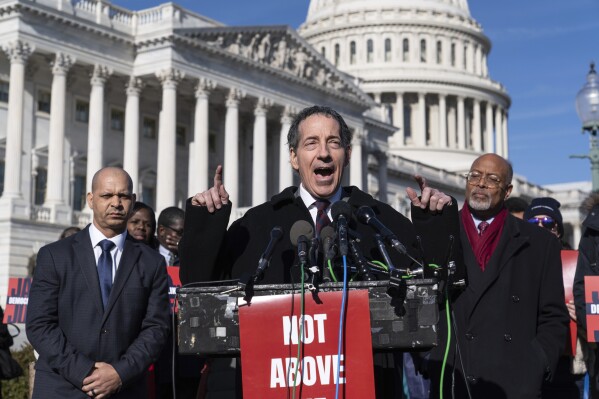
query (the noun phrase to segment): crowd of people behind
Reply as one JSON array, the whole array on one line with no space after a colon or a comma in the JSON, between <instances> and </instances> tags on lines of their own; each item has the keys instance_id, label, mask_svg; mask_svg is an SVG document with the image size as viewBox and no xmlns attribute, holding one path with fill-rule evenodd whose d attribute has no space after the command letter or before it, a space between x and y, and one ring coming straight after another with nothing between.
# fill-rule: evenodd
<instances>
[{"instance_id":1,"label":"crowd of people behind","mask_svg":"<svg viewBox=\"0 0 599 399\"><path fill-rule=\"evenodd\" d=\"M142 398L152 394L154 398L178 398L241 398L240 372L234 360L204 362L200 357L179 355L176 346L176 325L169 314L166 265L179 265L182 284L238 277L253 270L275 224L288 231L297 220L308 220L317 234L334 220L331 209L337 201L345 201L355 214L358 208L368 206L405 245L410 257L393 252L389 260L398 267L409 269L421 246L415 231L422 233L422 226L449 226L452 220L460 220L454 232L460 244L455 256L467 273L467 287L452 294L451 308L440 307L440 320L452 318L453 325L438 324L439 343L453 336L452 346L440 345L425 353L407 357L402 351L374 355L376 398L391 398L583 398L587 389L597 399L599 357L595 344L587 342L584 276L599 275L597 256L599 245L599 202L589 198L574 286L574 299L566 303L560 251L568 248L563 242L564 228L558 200L538 197L528 203L520 198L511 198L513 170L509 162L496 154L484 154L474 161L465 179L465 202L460 211L456 199L428 186L424 178L416 177L420 192L409 187L406 194L412 203L412 221L356 187L340 186L351 155L351 132L340 115L328 107L314 106L299 112L288 134L291 167L300 175L300 186L287 188L267 202L249 210L242 218L229 224L232 208L219 165L215 173L213 186L189 199L185 211L177 207L164 208L157 219L152 207L136 200L129 175L122 169L107 166L96 173L86 200L93 213L93 221L86 229L67 228L60 240L39 250L30 296L26 335L38 353L33 398ZM285 241L273 249L271 266L262 282L276 284L299 280L300 269L291 244ZM376 244L367 228L350 217L348 227L364 237L358 242L364 255L376 255ZM569 319L578 324L577 349L570 354L566 351ZM424 238L434 242L439 228L424 234ZM148 370L153 370L153 383L147 383Z\"/></svg>"}]
</instances>

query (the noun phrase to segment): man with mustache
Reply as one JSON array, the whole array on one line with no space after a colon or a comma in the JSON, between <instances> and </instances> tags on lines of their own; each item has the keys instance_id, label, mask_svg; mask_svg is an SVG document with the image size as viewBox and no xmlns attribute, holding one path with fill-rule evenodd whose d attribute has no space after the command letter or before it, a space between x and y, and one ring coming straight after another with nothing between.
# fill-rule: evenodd
<instances>
[{"instance_id":1,"label":"man with mustache","mask_svg":"<svg viewBox=\"0 0 599 399\"><path fill-rule=\"evenodd\" d=\"M465 203L460 213L461 225L460 237L468 279L467 287L458 297L450 299L451 337L447 337L447 322L440 322L439 345L431 351L428 368L433 386L431 397L437 398L442 388L445 398L540 398L543 379L550 379L555 371L558 358L563 353L568 322L568 314L565 306L559 243L551 233L510 215L504 204L512 190L513 170L508 161L495 154L485 154L476 159L467 174ZM443 386L439 387L444 369ZM442 315L440 320L445 320L447 315Z\"/></svg>"},{"instance_id":2,"label":"man with mustache","mask_svg":"<svg viewBox=\"0 0 599 399\"><path fill-rule=\"evenodd\" d=\"M123 169L108 166L97 172L92 179L92 191L87 194L87 202L93 213L93 222L82 231L40 249L30 294L26 325L27 337L40 356L36 364L33 398L129 398L134 399L147 397L147 372L149 365L158 358L169 332L169 306L166 268L163 257L149 246L130 237L126 232L127 220L136 197L132 190L131 178Z\"/></svg>"}]
</instances>

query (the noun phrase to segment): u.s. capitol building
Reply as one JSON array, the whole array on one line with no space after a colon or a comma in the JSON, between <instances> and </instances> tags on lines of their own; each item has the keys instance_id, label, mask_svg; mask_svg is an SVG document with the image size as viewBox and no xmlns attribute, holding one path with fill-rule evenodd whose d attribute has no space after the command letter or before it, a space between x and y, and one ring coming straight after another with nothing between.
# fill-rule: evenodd
<instances>
[{"instance_id":1,"label":"u.s. capitol building","mask_svg":"<svg viewBox=\"0 0 599 399\"><path fill-rule=\"evenodd\" d=\"M492 44L470 14L466 0L311 0L306 21L297 31L287 26L228 26L170 3L135 12L101 0L0 0L0 160L0 294L5 295L8 276L27 276L29 260L42 245L57 239L61 230L70 225L84 226L91 220L84 201L93 173L106 164L123 166L132 177L138 198L158 210L173 205L183 206L186 197L209 187L216 164L224 164L224 180L238 215L298 180L289 166L286 133L295 112L311 104L326 104L341 112L354 134L352 157L345 183L360 187L406 214L409 208L404 188L414 186L412 175L419 172L432 184L462 201L465 182L463 174L478 155L492 151L509 158L508 121L510 98L502 85L492 80L487 58ZM580 235L578 204L585 193L576 189L556 194L516 176L514 194L530 198L552 194L560 199L571 243L577 243Z\"/></svg>"}]
</instances>

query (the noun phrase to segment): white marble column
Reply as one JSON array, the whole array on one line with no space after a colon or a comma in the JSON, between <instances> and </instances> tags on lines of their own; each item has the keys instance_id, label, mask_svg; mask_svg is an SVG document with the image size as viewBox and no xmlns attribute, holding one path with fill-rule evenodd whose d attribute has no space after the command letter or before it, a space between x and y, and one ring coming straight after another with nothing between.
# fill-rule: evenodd
<instances>
[{"instance_id":1,"label":"white marble column","mask_svg":"<svg viewBox=\"0 0 599 399\"><path fill-rule=\"evenodd\" d=\"M387 160L387 156L384 152L378 153L378 163L379 167L378 174L378 196L380 201L387 203L387 196L388 194L387 189L388 179Z\"/></svg>"},{"instance_id":2,"label":"white marble column","mask_svg":"<svg viewBox=\"0 0 599 399\"><path fill-rule=\"evenodd\" d=\"M104 126L105 115L104 114L104 90L105 84L112 72L108 67L97 64L94 67L91 78L91 89L89 105L88 139L87 152L87 170L86 179L87 191L91 193L91 185L94 174L104 166L103 159L103 140L105 131Z\"/></svg>"},{"instance_id":3,"label":"white marble column","mask_svg":"<svg viewBox=\"0 0 599 399\"><path fill-rule=\"evenodd\" d=\"M415 145L424 147L427 145L426 130L426 104L425 93L418 93L418 117L417 130L413 141Z\"/></svg>"},{"instance_id":4,"label":"white marble column","mask_svg":"<svg viewBox=\"0 0 599 399\"><path fill-rule=\"evenodd\" d=\"M350 161L350 184L359 188L363 190L363 178L362 145L362 141L365 134L362 129L358 129L353 133L352 144L352 151Z\"/></svg>"},{"instance_id":5,"label":"white marble column","mask_svg":"<svg viewBox=\"0 0 599 399\"><path fill-rule=\"evenodd\" d=\"M241 90L233 88L229 91L226 102L225 131L225 147L223 171L223 180L229 194L229 198L232 203L232 207L235 208L239 206L239 127L239 103L245 95Z\"/></svg>"},{"instance_id":6,"label":"white marble column","mask_svg":"<svg viewBox=\"0 0 599 399\"><path fill-rule=\"evenodd\" d=\"M44 206L51 208L51 220L56 223L67 224L71 224L70 215L70 206L65 203L63 186L65 181L64 176L64 148L66 105L66 84L68 71L75 62L75 58L63 53L57 53L52 66L53 78L51 92L51 105L49 135L48 152L47 185L45 202Z\"/></svg>"},{"instance_id":7,"label":"white marble column","mask_svg":"<svg viewBox=\"0 0 599 399\"><path fill-rule=\"evenodd\" d=\"M293 170L290 164L289 159L290 154L287 142L287 136L291 126L294 114L298 111L289 106L285 106L281 118L281 128L279 149L280 153L279 160L279 192L286 188L293 185Z\"/></svg>"},{"instance_id":8,"label":"white marble column","mask_svg":"<svg viewBox=\"0 0 599 399\"><path fill-rule=\"evenodd\" d=\"M458 145L458 149L466 149L466 142L465 119L465 115L464 98L458 95L457 100L457 131Z\"/></svg>"},{"instance_id":9,"label":"white marble column","mask_svg":"<svg viewBox=\"0 0 599 399\"><path fill-rule=\"evenodd\" d=\"M252 207L266 202L267 198L267 114L268 110L273 104L272 100L260 97L257 102L254 111L255 116L253 133L253 154L252 177Z\"/></svg>"},{"instance_id":10,"label":"white marble column","mask_svg":"<svg viewBox=\"0 0 599 399\"><path fill-rule=\"evenodd\" d=\"M464 63L464 42L459 40L455 42L455 48L456 60L455 67L461 70L466 70L466 66Z\"/></svg>"},{"instance_id":11,"label":"white marble column","mask_svg":"<svg viewBox=\"0 0 599 399\"><path fill-rule=\"evenodd\" d=\"M215 82L206 78L199 78L197 84L195 94L196 98L196 102L194 118L194 139L193 146L190 152L190 158L193 153L193 168L189 171L188 190L188 195L192 196L197 193L205 191L211 187L209 164L209 96L216 86Z\"/></svg>"},{"instance_id":12,"label":"white marble column","mask_svg":"<svg viewBox=\"0 0 599 399\"><path fill-rule=\"evenodd\" d=\"M502 129L502 122L501 109L499 105L495 109L495 153L498 155L503 156L503 150Z\"/></svg>"},{"instance_id":13,"label":"white marble column","mask_svg":"<svg viewBox=\"0 0 599 399\"><path fill-rule=\"evenodd\" d=\"M493 152L493 117L492 113L493 113L492 105L489 101L486 104L485 116L486 120L485 126L484 141L484 150L487 154Z\"/></svg>"},{"instance_id":14,"label":"white marble column","mask_svg":"<svg viewBox=\"0 0 599 399\"><path fill-rule=\"evenodd\" d=\"M502 156L506 159L510 158L509 157L508 132L508 114L506 109L503 113L502 126L502 140L503 154Z\"/></svg>"},{"instance_id":15,"label":"white marble column","mask_svg":"<svg viewBox=\"0 0 599 399\"><path fill-rule=\"evenodd\" d=\"M456 107L449 107L447 111L448 136L448 148L456 148L457 144L457 111Z\"/></svg>"},{"instance_id":16,"label":"white marble column","mask_svg":"<svg viewBox=\"0 0 599 399\"><path fill-rule=\"evenodd\" d=\"M22 139L23 133L25 68L27 60L34 51L34 47L26 42L20 41L16 41L2 47L10 61L10 75L6 135L5 161L4 180L4 190L2 194L2 200L8 202L16 202L12 200L23 200L21 188L21 165L23 149ZM27 207L24 202L18 209L25 210Z\"/></svg>"},{"instance_id":17,"label":"white marble column","mask_svg":"<svg viewBox=\"0 0 599 399\"><path fill-rule=\"evenodd\" d=\"M176 118L177 120L176 105L177 87L184 75L181 71L171 68L156 72L156 77L160 80L162 87L162 109L160 117L158 141L157 177L156 192L156 214L159 214L165 208L176 205Z\"/></svg>"},{"instance_id":18,"label":"white marble column","mask_svg":"<svg viewBox=\"0 0 599 399\"><path fill-rule=\"evenodd\" d=\"M483 151L482 150L481 123L481 116L480 101L477 99L473 99L473 118L472 123L473 147L474 151L479 152Z\"/></svg>"},{"instance_id":19,"label":"white marble column","mask_svg":"<svg viewBox=\"0 0 599 399\"><path fill-rule=\"evenodd\" d=\"M396 92L396 102L394 108L393 124L397 127L397 131L393 134L393 142L395 147L403 147L405 144L404 116L404 109L403 92Z\"/></svg>"},{"instance_id":20,"label":"white marble column","mask_svg":"<svg viewBox=\"0 0 599 399\"><path fill-rule=\"evenodd\" d=\"M140 112L140 95L144 85L141 79L131 76L126 86L126 93L127 97L126 104L124 140L123 168L131 177L133 185L133 191L139 195L139 137L140 133L139 128Z\"/></svg>"},{"instance_id":21,"label":"white marble column","mask_svg":"<svg viewBox=\"0 0 599 399\"><path fill-rule=\"evenodd\" d=\"M439 94L439 148L448 148L447 130L447 117L446 98L446 94Z\"/></svg>"}]
</instances>

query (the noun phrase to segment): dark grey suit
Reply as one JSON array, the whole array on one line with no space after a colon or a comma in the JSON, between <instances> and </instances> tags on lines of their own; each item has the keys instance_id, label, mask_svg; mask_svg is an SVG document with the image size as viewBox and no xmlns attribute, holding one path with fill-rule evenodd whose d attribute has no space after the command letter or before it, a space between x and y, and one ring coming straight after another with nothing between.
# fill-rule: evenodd
<instances>
[{"instance_id":1,"label":"dark grey suit","mask_svg":"<svg viewBox=\"0 0 599 399\"><path fill-rule=\"evenodd\" d=\"M39 252L29 300L26 329L28 339L40 355L37 365L33 398L88 398L81 390L83 380L91 371L96 361L110 363L118 373L123 383L122 390L112 398L142 398L147 396L146 371L151 363L156 360L166 340L169 330L169 310L167 276L164 258L149 247L130 239L126 239L106 310L103 308L96 263L89 234L89 227L77 234L43 247Z\"/></svg>"}]
</instances>

